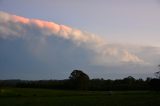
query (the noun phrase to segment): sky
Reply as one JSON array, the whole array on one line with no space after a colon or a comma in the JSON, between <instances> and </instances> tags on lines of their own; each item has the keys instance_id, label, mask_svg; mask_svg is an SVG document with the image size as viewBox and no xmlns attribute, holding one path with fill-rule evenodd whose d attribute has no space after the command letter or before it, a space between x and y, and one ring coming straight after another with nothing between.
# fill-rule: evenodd
<instances>
[{"instance_id":1,"label":"sky","mask_svg":"<svg viewBox=\"0 0 160 106\"><path fill-rule=\"evenodd\" d=\"M101 1L93 0L44 0L13 0L15 1L7 0L0 0L0 79L67 79L72 70L77 69L83 70L86 73L92 78L117 79L126 77L131 75L136 78L140 78L153 77L154 72L158 71L158 64L160 64L160 29L159 31L160 25L160 1L158 0L99 0Z\"/></svg>"}]
</instances>

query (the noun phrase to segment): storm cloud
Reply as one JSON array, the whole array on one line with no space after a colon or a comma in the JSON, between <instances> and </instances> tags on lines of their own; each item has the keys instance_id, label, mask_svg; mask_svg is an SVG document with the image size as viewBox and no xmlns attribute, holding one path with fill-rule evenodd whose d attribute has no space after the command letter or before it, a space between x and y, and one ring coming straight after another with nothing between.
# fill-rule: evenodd
<instances>
[{"instance_id":1,"label":"storm cloud","mask_svg":"<svg viewBox=\"0 0 160 106\"><path fill-rule=\"evenodd\" d=\"M94 53L93 58L91 61L94 63L99 63L103 65L107 64L108 62L115 63L130 63L141 64L145 63L143 59L137 55L131 52L125 48L119 48L116 46L111 45L107 40L99 36L86 32L73 28L64 25L60 25L53 22L44 21L37 19L33 19L25 18L20 16L9 14L5 12L0 12L0 38L3 39L20 39L31 40L35 38L41 39L42 42L46 42L46 38L47 39L51 37L55 37L66 40L70 41L78 47L80 47L88 50L88 51Z\"/></svg>"}]
</instances>

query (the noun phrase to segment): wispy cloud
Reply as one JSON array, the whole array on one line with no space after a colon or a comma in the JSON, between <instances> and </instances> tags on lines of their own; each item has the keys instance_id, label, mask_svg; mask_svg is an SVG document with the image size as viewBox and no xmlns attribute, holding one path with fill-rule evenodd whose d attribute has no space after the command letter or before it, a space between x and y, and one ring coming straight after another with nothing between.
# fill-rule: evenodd
<instances>
[{"instance_id":1,"label":"wispy cloud","mask_svg":"<svg viewBox=\"0 0 160 106\"><path fill-rule=\"evenodd\" d=\"M31 39L35 37L49 37L53 36L72 41L72 42L78 46L80 46L87 49L95 54L95 58L96 57L94 61L99 61L99 59L103 58L103 60L102 62L106 63L106 61L128 63L134 63L138 64L140 63L144 63L144 60L138 56L128 51L127 49L123 48L119 48L115 46L111 46L105 39L99 36L86 32L81 31L77 29L72 28L64 25L60 25L53 22L44 21L37 19L33 19L25 18L20 16L9 14L5 12L0 12L0 38L3 39L8 39L19 38L26 39L30 38Z\"/></svg>"}]
</instances>

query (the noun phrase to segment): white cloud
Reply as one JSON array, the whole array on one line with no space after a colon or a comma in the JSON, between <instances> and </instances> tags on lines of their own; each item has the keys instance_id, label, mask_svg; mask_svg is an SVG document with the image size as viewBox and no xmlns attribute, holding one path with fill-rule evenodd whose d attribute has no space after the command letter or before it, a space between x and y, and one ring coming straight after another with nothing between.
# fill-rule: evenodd
<instances>
[{"instance_id":1,"label":"white cloud","mask_svg":"<svg viewBox=\"0 0 160 106\"><path fill-rule=\"evenodd\" d=\"M100 63L103 65L108 64L108 62L113 63L130 63L141 64L145 63L145 61L137 55L136 55L125 48L119 48L119 46L112 46L103 38L96 35L81 31L77 29L72 28L64 25L60 25L53 22L43 21L42 20L25 18L23 17L10 14L4 12L0 12L0 38L5 39L19 38L26 39L30 40L30 39L42 37L42 39L46 37L50 37L52 36L57 37L71 41L78 46L82 47L86 49L87 49L94 54L93 59L95 63Z\"/></svg>"}]
</instances>

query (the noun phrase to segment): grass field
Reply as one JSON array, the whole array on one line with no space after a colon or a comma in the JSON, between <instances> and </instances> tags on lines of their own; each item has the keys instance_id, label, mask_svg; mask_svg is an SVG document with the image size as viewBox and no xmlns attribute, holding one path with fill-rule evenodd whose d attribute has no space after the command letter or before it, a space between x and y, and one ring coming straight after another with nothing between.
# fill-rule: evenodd
<instances>
[{"instance_id":1,"label":"grass field","mask_svg":"<svg viewBox=\"0 0 160 106\"><path fill-rule=\"evenodd\" d=\"M112 92L102 91L104 92L96 91L71 91L55 90L39 89L19 88L8 88L2 89L1 87L0 92L0 106L160 106L160 93L147 91L116 91Z\"/></svg>"}]
</instances>

